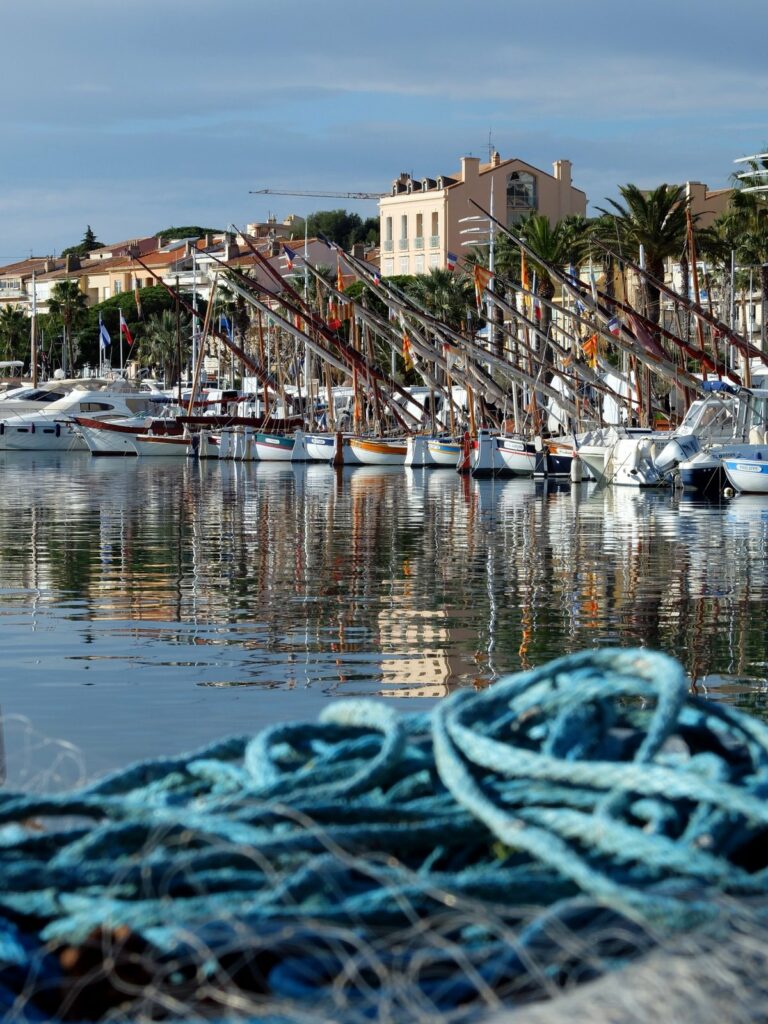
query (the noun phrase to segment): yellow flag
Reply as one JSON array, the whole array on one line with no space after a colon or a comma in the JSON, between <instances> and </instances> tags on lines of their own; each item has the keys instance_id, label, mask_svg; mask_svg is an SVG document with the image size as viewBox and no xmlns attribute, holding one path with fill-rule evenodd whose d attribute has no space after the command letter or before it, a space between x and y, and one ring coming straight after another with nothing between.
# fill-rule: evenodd
<instances>
[{"instance_id":1,"label":"yellow flag","mask_svg":"<svg viewBox=\"0 0 768 1024\"><path fill-rule=\"evenodd\" d=\"M409 370L413 368L413 363L411 355L411 343L407 332L403 331L402 338L402 348L404 364L406 370Z\"/></svg>"},{"instance_id":2,"label":"yellow flag","mask_svg":"<svg viewBox=\"0 0 768 1024\"><path fill-rule=\"evenodd\" d=\"M584 353L588 358L588 363L593 368L597 365L598 343L598 334L595 333L583 342L582 347Z\"/></svg>"},{"instance_id":3,"label":"yellow flag","mask_svg":"<svg viewBox=\"0 0 768 1024\"><path fill-rule=\"evenodd\" d=\"M494 275L491 271L477 264L476 264L473 272L476 300L479 309L482 305L483 293Z\"/></svg>"}]
</instances>

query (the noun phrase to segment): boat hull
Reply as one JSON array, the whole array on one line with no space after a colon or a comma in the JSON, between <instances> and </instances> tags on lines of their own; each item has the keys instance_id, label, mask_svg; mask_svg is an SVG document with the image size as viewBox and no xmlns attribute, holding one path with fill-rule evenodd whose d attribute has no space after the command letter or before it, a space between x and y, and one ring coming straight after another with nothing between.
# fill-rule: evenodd
<instances>
[{"instance_id":1,"label":"boat hull","mask_svg":"<svg viewBox=\"0 0 768 1024\"><path fill-rule=\"evenodd\" d=\"M456 468L462 453L462 443L438 439L428 439L427 445L433 465L454 468Z\"/></svg>"},{"instance_id":2,"label":"boat hull","mask_svg":"<svg viewBox=\"0 0 768 1024\"><path fill-rule=\"evenodd\" d=\"M768 446L754 446L754 450L732 457L724 457L722 461L727 478L732 487L741 493L762 494L768 494Z\"/></svg>"},{"instance_id":3,"label":"boat hull","mask_svg":"<svg viewBox=\"0 0 768 1024\"><path fill-rule=\"evenodd\" d=\"M57 451L86 450L87 446L81 437L72 430L67 423L41 421L25 423L23 421L18 423L0 423L0 451Z\"/></svg>"},{"instance_id":4,"label":"boat hull","mask_svg":"<svg viewBox=\"0 0 768 1024\"><path fill-rule=\"evenodd\" d=\"M497 451L496 463L498 467L498 475L531 477L536 467L536 453L533 443L522 440L524 439L499 436L494 439Z\"/></svg>"},{"instance_id":5,"label":"boat hull","mask_svg":"<svg viewBox=\"0 0 768 1024\"><path fill-rule=\"evenodd\" d=\"M354 454L358 462L367 465L405 465L407 445L360 438L349 438L349 447Z\"/></svg>"},{"instance_id":6,"label":"boat hull","mask_svg":"<svg viewBox=\"0 0 768 1024\"><path fill-rule=\"evenodd\" d=\"M196 453L189 437L183 436L160 436L148 434L135 435L134 442L137 453L140 457L186 457Z\"/></svg>"},{"instance_id":7,"label":"boat hull","mask_svg":"<svg viewBox=\"0 0 768 1024\"><path fill-rule=\"evenodd\" d=\"M295 437L261 432L256 432L252 441L254 459L261 461L271 461L288 462L292 461Z\"/></svg>"}]
</instances>

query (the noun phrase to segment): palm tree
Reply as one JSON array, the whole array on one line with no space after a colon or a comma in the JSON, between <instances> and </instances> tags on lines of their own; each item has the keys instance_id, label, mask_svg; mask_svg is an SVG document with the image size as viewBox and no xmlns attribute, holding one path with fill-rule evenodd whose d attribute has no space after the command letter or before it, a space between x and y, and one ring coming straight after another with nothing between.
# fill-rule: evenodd
<instances>
[{"instance_id":1,"label":"palm tree","mask_svg":"<svg viewBox=\"0 0 768 1024\"><path fill-rule=\"evenodd\" d=\"M608 199L613 211L601 209L601 213L614 219L614 235L623 251L633 259L638 261L642 245L646 267L650 275L660 281L664 279L664 262L668 257L680 255L685 245L687 233L687 201L684 187L663 184L650 191L643 191L632 183L619 188L624 204ZM658 323L660 315L660 290L651 282L646 282L649 319Z\"/></svg>"},{"instance_id":2,"label":"palm tree","mask_svg":"<svg viewBox=\"0 0 768 1024\"><path fill-rule=\"evenodd\" d=\"M74 370L74 358L73 331L83 324L86 317L87 303L86 297L76 281L65 281L57 283L53 288L48 307L49 313L60 319L64 329L67 357L70 373Z\"/></svg>"},{"instance_id":3,"label":"palm tree","mask_svg":"<svg viewBox=\"0 0 768 1024\"><path fill-rule=\"evenodd\" d=\"M473 286L466 275L441 268L431 268L429 273L416 276L408 290L433 316L455 330L460 330L466 321L467 311L473 300Z\"/></svg>"},{"instance_id":4,"label":"palm tree","mask_svg":"<svg viewBox=\"0 0 768 1024\"><path fill-rule=\"evenodd\" d=\"M551 322L551 310L549 306L555 294L555 285L551 270L565 271L570 265L578 266L586 253L588 224L584 217L573 216L564 218L552 225L546 216L535 214L523 222L520 228L520 236L535 255L532 261L532 267L537 277L537 291L543 300L541 315L541 331L548 336Z\"/></svg>"},{"instance_id":5,"label":"palm tree","mask_svg":"<svg viewBox=\"0 0 768 1024\"><path fill-rule=\"evenodd\" d=\"M735 189L730 200L728 215L732 220L737 236L736 254L740 263L759 268L762 309L761 321L765 332L765 316L768 303L768 157L751 158L747 165L749 169L743 173L744 177L734 176ZM756 186L762 186L761 191L752 191Z\"/></svg>"},{"instance_id":6,"label":"palm tree","mask_svg":"<svg viewBox=\"0 0 768 1024\"><path fill-rule=\"evenodd\" d=\"M178 323L175 310L164 310L147 321L146 329L141 342L143 356L150 365L162 367L165 380L169 382L175 378L177 367L180 373L178 347L182 347L181 365L184 361L185 338L188 334L189 318L183 312Z\"/></svg>"},{"instance_id":7,"label":"palm tree","mask_svg":"<svg viewBox=\"0 0 768 1024\"><path fill-rule=\"evenodd\" d=\"M30 320L20 307L6 306L0 312L0 350L3 354L3 358L12 360L16 358L25 357L29 351L30 337Z\"/></svg>"}]
</instances>

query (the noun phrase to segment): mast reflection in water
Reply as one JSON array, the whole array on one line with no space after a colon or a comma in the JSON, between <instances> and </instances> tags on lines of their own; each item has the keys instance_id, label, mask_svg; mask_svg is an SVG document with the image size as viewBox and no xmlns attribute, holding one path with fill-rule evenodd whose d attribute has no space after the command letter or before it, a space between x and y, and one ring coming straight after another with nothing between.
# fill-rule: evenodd
<instances>
[{"instance_id":1,"label":"mast reflection in water","mask_svg":"<svg viewBox=\"0 0 768 1024\"><path fill-rule=\"evenodd\" d=\"M83 454L2 457L0 633L4 662L1 702L5 716L26 715L44 735L62 737L81 747L90 774L142 757L187 750L226 733L252 733L276 720L314 717L328 700L340 696L403 697L409 707L422 707L458 687L484 687L500 676L588 646L648 644L680 658L701 690L761 712L767 671L763 615L768 592L768 503L746 497L708 506L671 494L519 480L469 481L450 470L412 471L399 468L298 466L288 464L95 459Z\"/></svg>"}]
</instances>

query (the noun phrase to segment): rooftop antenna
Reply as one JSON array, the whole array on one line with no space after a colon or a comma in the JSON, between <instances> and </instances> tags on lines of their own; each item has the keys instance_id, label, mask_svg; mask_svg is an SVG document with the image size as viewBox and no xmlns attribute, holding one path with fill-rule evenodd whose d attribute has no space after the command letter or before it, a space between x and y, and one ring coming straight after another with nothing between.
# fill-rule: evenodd
<instances>
[{"instance_id":1,"label":"rooftop antenna","mask_svg":"<svg viewBox=\"0 0 768 1024\"><path fill-rule=\"evenodd\" d=\"M492 162L493 158L494 149L492 141L492 129L489 129L488 138L488 157L489 163Z\"/></svg>"}]
</instances>

